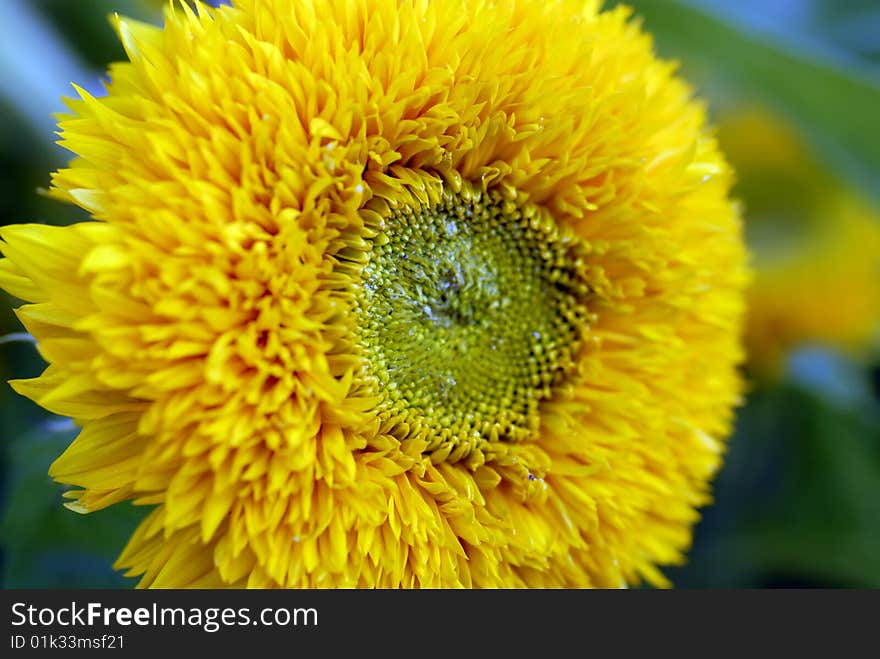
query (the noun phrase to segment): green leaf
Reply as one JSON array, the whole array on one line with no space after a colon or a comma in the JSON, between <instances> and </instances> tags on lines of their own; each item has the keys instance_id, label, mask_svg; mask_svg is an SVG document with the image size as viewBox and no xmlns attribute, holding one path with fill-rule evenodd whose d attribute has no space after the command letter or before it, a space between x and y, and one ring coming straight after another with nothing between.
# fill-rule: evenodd
<instances>
[{"instance_id":1,"label":"green leaf","mask_svg":"<svg viewBox=\"0 0 880 659\"><path fill-rule=\"evenodd\" d=\"M41 424L5 446L9 480L6 486L5 507L0 528L4 559L2 585L6 588L108 588L131 587L135 582L112 570L112 564L137 524L148 511L128 504L117 504L107 509L86 515L80 515L63 507L63 487L51 480L47 474L49 465L66 447L76 435L76 429L71 424L53 420Z\"/></svg>"}]
</instances>

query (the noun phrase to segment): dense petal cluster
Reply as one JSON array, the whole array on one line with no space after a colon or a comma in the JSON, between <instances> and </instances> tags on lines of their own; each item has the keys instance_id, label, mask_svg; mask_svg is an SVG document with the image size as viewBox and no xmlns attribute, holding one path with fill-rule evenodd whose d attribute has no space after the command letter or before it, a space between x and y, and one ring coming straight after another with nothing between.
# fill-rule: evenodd
<instances>
[{"instance_id":1,"label":"dense petal cluster","mask_svg":"<svg viewBox=\"0 0 880 659\"><path fill-rule=\"evenodd\" d=\"M388 0L236 0L234 8L168 8L163 29L120 19L116 25L130 61L113 65L107 96L96 98L81 90L61 123L62 143L78 157L53 177L53 195L89 210L95 221L62 228L28 224L3 228L0 285L29 303L17 310L50 366L38 379L14 382L15 389L57 414L70 415L83 430L50 472L72 486L70 508L86 513L126 499L154 507L118 560L143 586L364 587L613 587L640 582L666 583L657 566L680 561L721 456L737 399L745 257L737 212L727 196L732 178L691 92L622 8L602 13L594 1Z\"/></svg>"}]
</instances>

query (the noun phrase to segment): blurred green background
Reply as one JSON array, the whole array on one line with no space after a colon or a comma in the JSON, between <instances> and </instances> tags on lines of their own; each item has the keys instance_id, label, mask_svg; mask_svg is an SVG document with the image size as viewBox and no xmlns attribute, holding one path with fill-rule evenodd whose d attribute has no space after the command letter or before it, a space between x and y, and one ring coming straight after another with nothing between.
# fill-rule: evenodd
<instances>
[{"instance_id":1,"label":"blurred green background","mask_svg":"<svg viewBox=\"0 0 880 659\"><path fill-rule=\"evenodd\" d=\"M828 339L812 341L808 331L787 342L780 363L770 370L753 363L746 368L750 389L715 488L716 503L704 511L687 565L666 570L678 587L880 587L880 364L875 316L872 337L856 349ZM880 224L880 7L878 0L681 0L642 0L630 2L654 36L661 56L681 61L681 69L707 103L713 121L734 126L720 137L737 152L737 114L758 107L792 130L816 163L807 181L761 176L751 157L741 169L736 193L744 203L749 239L756 253L763 253L767 234L786 245L797 243L811 228L812 197L845 190L865 204ZM98 94L106 64L125 57L106 18L114 11L147 21L161 22L159 3L148 0L0 0L0 221L65 224L84 219L83 212L40 196L51 170L63 165L69 156L54 144L52 113L64 110L59 97L69 94L71 80ZM68 588L129 587L134 583L112 570L112 563L145 510L125 504L83 517L62 507L62 488L46 476L49 463L61 453L77 432L69 421L46 413L0 384L0 511L0 583L4 587ZM0 293L0 380L36 376L44 366L10 309L19 303ZM871 281L839 282L857 294L871 290ZM833 229L833 211L819 219ZM773 157L774 139L767 138L766 155ZM880 282L880 254L873 275Z\"/></svg>"}]
</instances>

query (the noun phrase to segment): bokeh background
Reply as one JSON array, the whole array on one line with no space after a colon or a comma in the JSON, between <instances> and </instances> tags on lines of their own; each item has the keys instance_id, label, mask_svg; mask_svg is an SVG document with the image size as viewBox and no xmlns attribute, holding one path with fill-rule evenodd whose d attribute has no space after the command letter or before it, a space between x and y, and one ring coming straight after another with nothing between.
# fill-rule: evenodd
<instances>
[{"instance_id":1,"label":"bokeh background","mask_svg":"<svg viewBox=\"0 0 880 659\"><path fill-rule=\"evenodd\" d=\"M704 511L687 564L666 570L676 586L695 588L807 587L880 588L880 0L636 0L629 2L654 37L660 55L680 62L681 70L704 100L726 152L738 171L737 197L741 200L755 269L747 336L749 363L744 367L749 385L724 466L715 482L715 504ZM63 224L85 219L83 212L41 196L51 170L63 165L69 156L55 144L53 113L63 111L62 96L71 94L71 80L98 94L107 63L125 57L106 17L114 12L159 23L163 2L156 0L0 0L0 221ZM133 581L112 570L112 563L145 510L124 504L83 517L62 507L62 487L47 477L48 466L77 433L69 420L50 416L0 383L0 583L3 587L64 588L131 587ZM19 303L0 291L0 380L36 376L45 366L10 310Z\"/></svg>"}]
</instances>

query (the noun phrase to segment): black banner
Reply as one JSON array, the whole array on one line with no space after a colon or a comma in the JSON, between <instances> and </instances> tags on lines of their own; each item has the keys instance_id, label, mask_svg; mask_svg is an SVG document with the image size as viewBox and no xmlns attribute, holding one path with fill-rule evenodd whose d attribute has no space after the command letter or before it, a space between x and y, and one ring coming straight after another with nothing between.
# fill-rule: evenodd
<instances>
[{"instance_id":1,"label":"black banner","mask_svg":"<svg viewBox=\"0 0 880 659\"><path fill-rule=\"evenodd\" d=\"M741 648L749 652L770 639L790 651L799 646L815 650L825 644L837 654L859 649L876 623L880 591L500 591L91 591L8 590L3 593L7 635L3 656L107 650L122 656L150 651L214 650L224 652L315 651L381 651L392 656L442 652L465 657L476 651L554 652L567 647L581 653L615 653L620 650L665 652L686 649Z\"/></svg>"}]
</instances>

